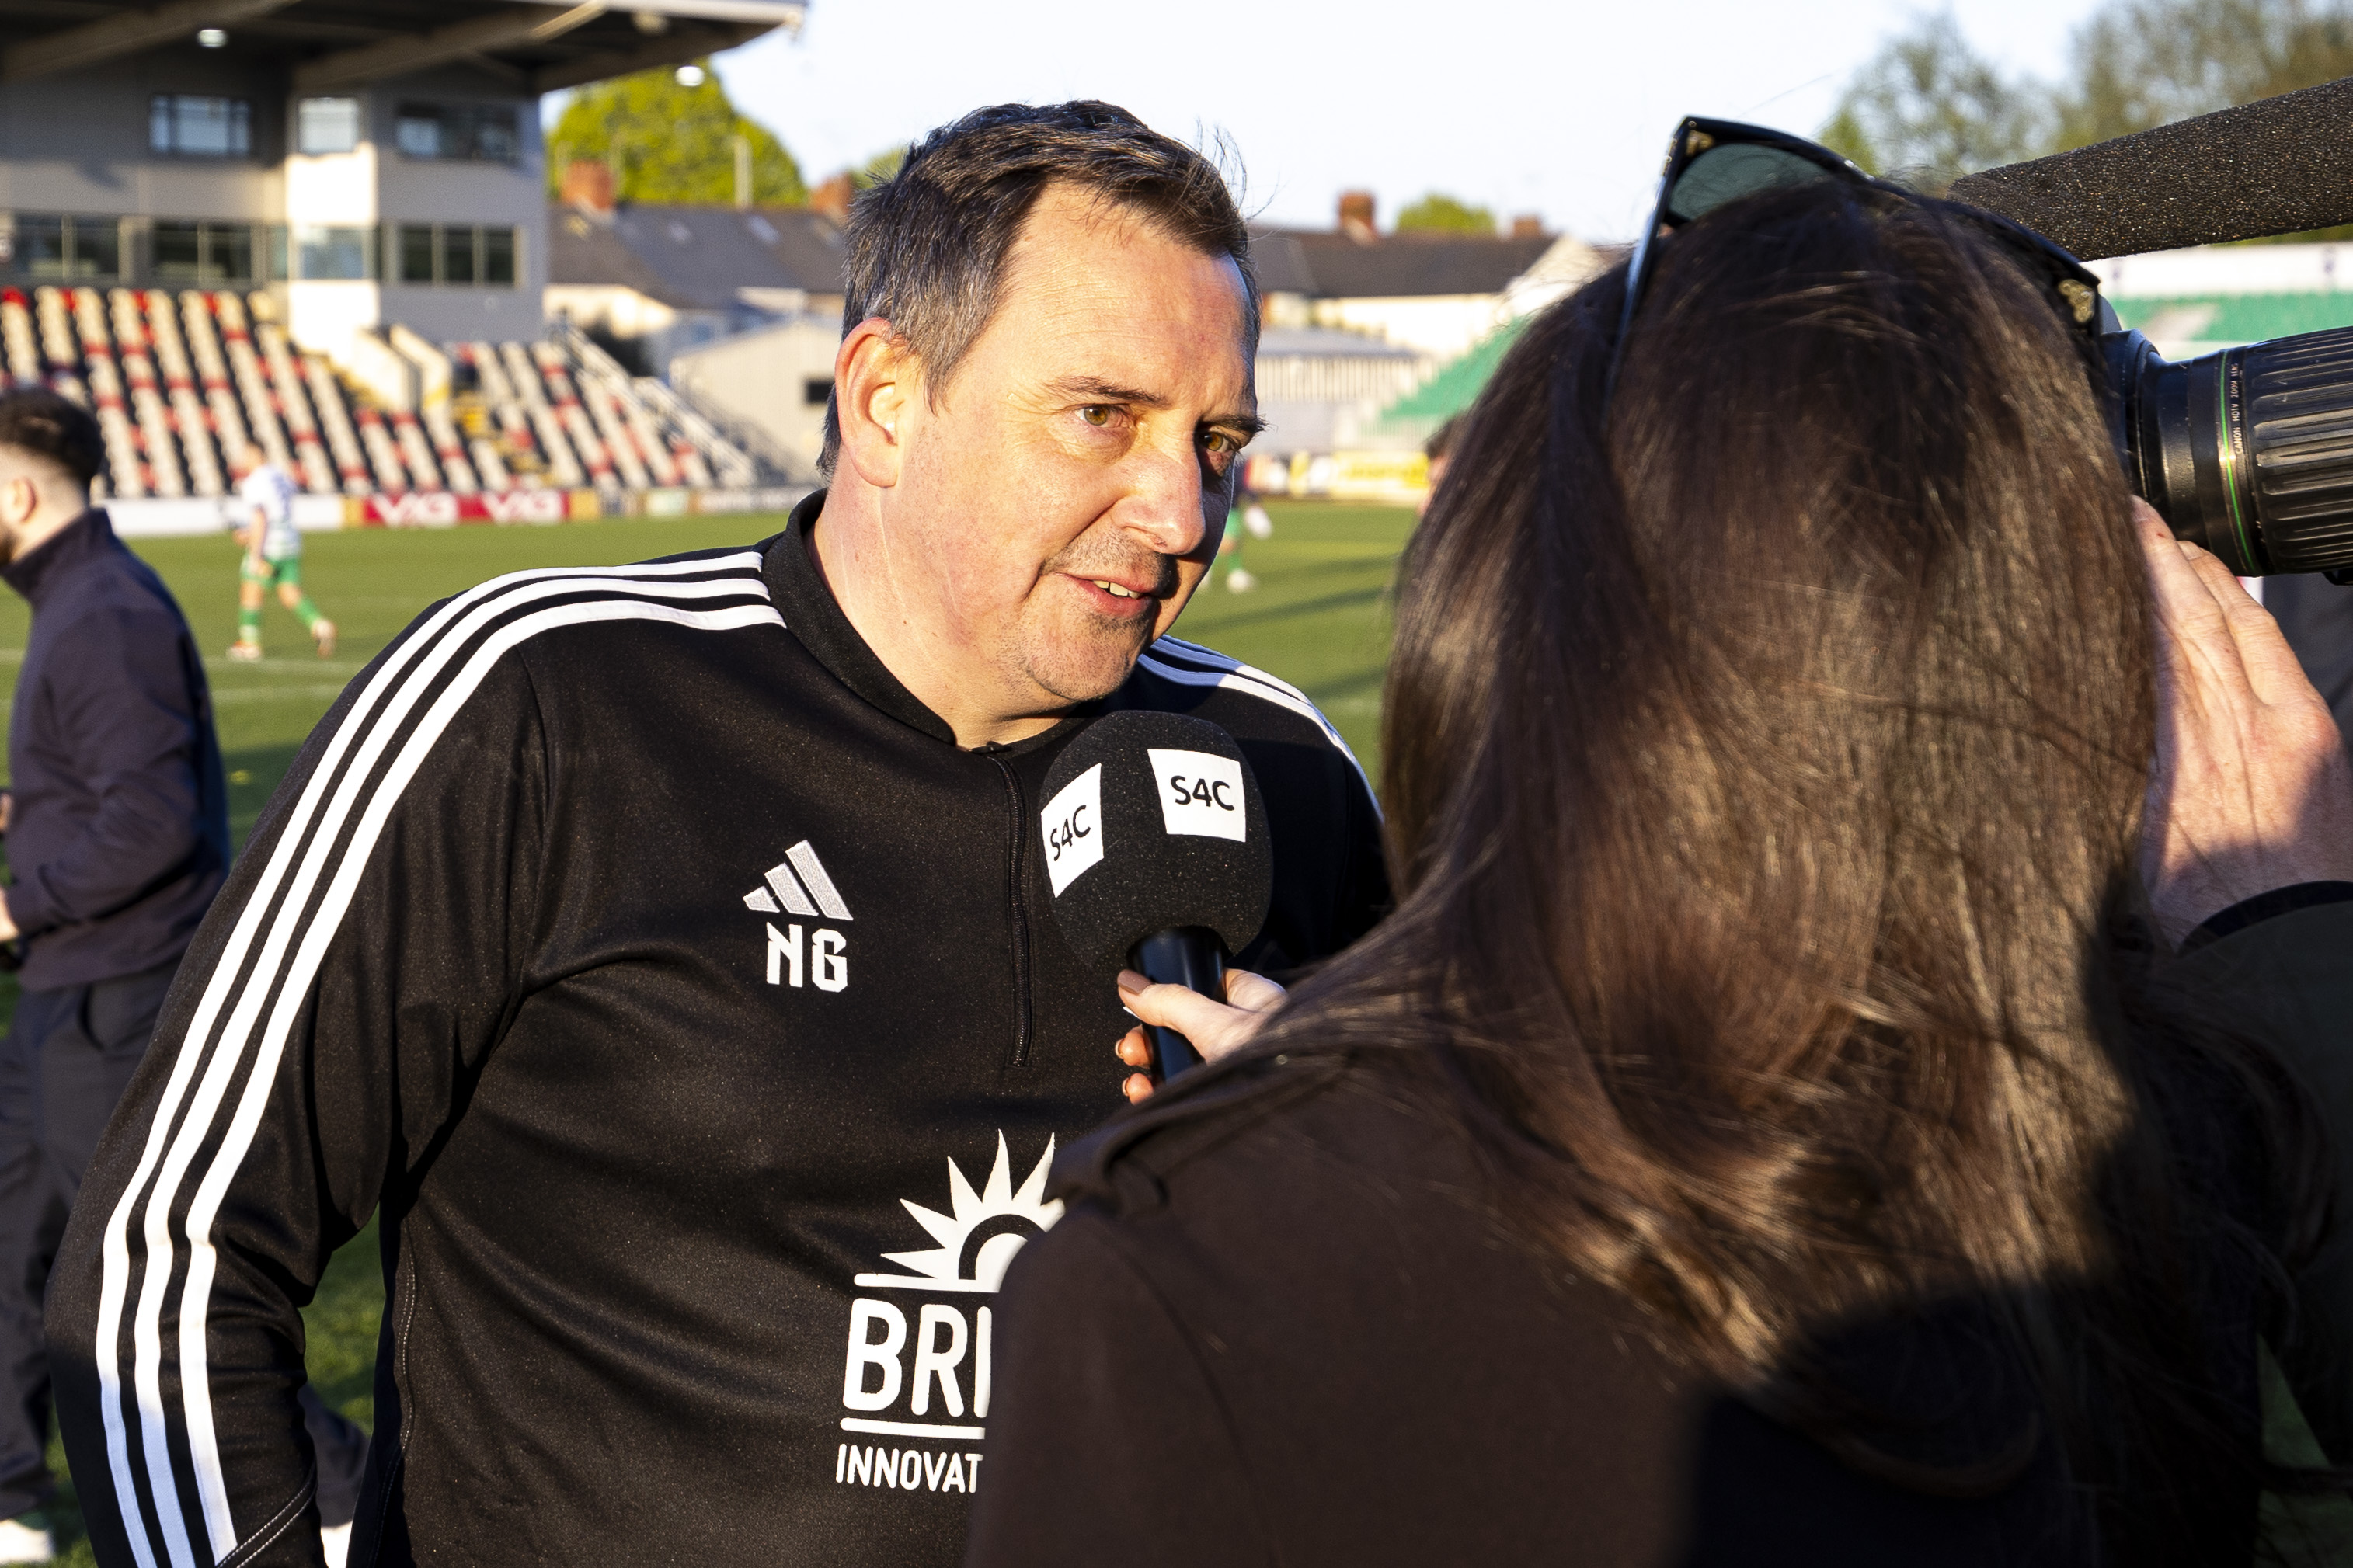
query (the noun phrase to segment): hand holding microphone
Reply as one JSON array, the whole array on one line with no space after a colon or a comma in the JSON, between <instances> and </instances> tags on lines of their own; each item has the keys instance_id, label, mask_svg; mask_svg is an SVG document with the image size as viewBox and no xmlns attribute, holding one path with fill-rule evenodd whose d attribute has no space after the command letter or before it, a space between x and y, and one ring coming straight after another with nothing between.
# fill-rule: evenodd
<instances>
[{"instance_id":1,"label":"hand holding microphone","mask_svg":"<svg viewBox=\"0 0 2353 1568\"><path fill-rule=\"evenodd\" d=\"M1155 1062L1149 1035L1155 1027L1174 1030L1192 1044L1204 1062L1214 1061L1247 1045L1287 994L1281 984L1247 970L1229 969L1225 974L1226 1000L1222 1003L1179 984L1155 983L1139 972L1124 969L1117 979L1122 1004L1142 1022L1120 1039L1114 1053L1124 1065L1139 1069L1125 1079L1122 1089L1132 1103L1149 1098L1155 1086L1150 1072Z\"/></svg>"},{"instance_id":2,"label":"hand holding microphone","mask_svg":"<svg viewBox=\"0 0 2353 1568\"><path fill-rule=\"evenodd\" d=\"M1281 988L1256 976L1229 972L1230 958L1258 936L1271 904L1272 867L1267 815L1249 763L1232 737L1213 723L1166 712L1133 710L1106 715L1068 745L1049 773L1039 826L1058 926L1080 960L1120 989L1144 1026L1134 1054L1124 1040L1119 1055L1133 1066L1156 1065L1161 1079L1236 1047L1257 1026L1250 1016L1280 999Z\"/></svg>"}]
</instances>

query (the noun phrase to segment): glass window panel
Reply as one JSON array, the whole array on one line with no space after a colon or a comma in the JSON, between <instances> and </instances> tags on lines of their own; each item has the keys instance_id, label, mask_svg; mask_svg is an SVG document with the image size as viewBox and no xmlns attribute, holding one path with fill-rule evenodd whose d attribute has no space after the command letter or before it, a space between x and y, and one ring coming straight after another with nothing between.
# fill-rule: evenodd
<instances>
[{"instance_id":1,"label":"glass window panel","mask_svg":"<svg viewBox=\"0 0 2353 1568\"><path fill-rule=\"evenodd\" d=\"M269 261L269 279L273 281L286 279L290 276L289 267L289 227L281 224L268 226Z\"/></svg>"},{"instance_id":2,"label":"glass window panel","mask_svg":"<svg viewBox=\"0 0 2353 1568\"><path fill-rule=\"evenodd\" d=\"M225 156L232 153L232 130L229 100L189 95L181 95L173 100L173 140L174 151L188 154Z\"/></svg>"},{"instance_id":3,"label":"glass window panel","mask_svg":"<svg viewBox=\"0 0 2353 1568\"><path fill-rule=\"evenodd\" d=\"M206 281L216 283L249 283L255 280L253 228L244 226L207 226L205 231Z\"/></svg>"},{"instance_id":4,"label":"glass window panel","mask_svg":"<svg viewBox=\"0 0 2353 1568\"><path fill-rule=\"evenodd\" d=\"M433 159L443 157L443 127L440 119L428 111L417 110L412 106L403 106L396 124L396 145L403 155L413 158Z\"/></svg>"},{"instance_id":5,"label":"glass window panel","mask_svg":"<svg viewBox=\"0 0 2353 1568\"><path fill-rule=\"evenodd\" d=\"M191 221L161 220L153 225L153 265L154 279L161 283L185 284L211 281L205 275L202 252L203 225Z\"/></svg>"},{"instance_id":6,"label":"glass window panel","mask_svg":"<svg viewBox=\"0 0 2353 1568\"><path fill-rule=\"evenodd\" d=\"M77 278L112 279L121 275L121 237L119 222L100 219L80 219L71 224L71 275Z\"/></svg>"},{"instance_id":7,"label":"glass window panel","mask_svg":"<svg viewBox=\"0 0 2353 1568\"><path fill-rule=\"evenodd\" d=\"M294 242L300 278L306 279L343 280L369 279L375 275L375 230L364 227L302 226L294 230Z\"/></svg>"},{"instance_id":8,"label":"glass window panel","mask_svg":"<svg viewBox=\"0 0 2353 1568\"><path fill-rule=\"evenodd\" d=\"M298 102L297 127L297 151L304 154L314 155L347 153L355 150L360 142L361 118L359 100L349 97L307 98Z\"/></svg>"},{"instance_id":9,"label":"glass window panel","mask_svg":"<svg viewBox=\"0 0 2353 1568\"><path fill-rule=\"evenodd\" d=\"M436 280L434 231L429 226L402 226L396 231L397 262L397 280L403 283L431 284Z\"/></svg>"},{"instance_id":10,"label":"glass window panel","mask_svg":"<svg viewBox=\"0 0 2353 1568\"><path fill-rule=\"evenodd\" d=\"M151 147L153 151L199 156L248 156L251 151L251 105L248 101L210 95L159 95L151 100Z\"/></svg>"},{"instance_id":11,"label":"glass window panel","mask_svg":"<svg viewBox=\"0 0 2353 1568\"><path fill-rule=\"evenodd\" d=\"M46 280L67 277L65 224L63 217L18 215L16 220L16 243L18 267L25 276Z\"/></svg>"},{"instance_id":12,"label":"glass window panel","mask_svg":"<svg viewBox=\"0 0 2353 1568\"><path fill-rule=\"evenodd\" d=\"M518 142L514 112L511 110L486 106L477 110L472 156L480 160L513 163L517 156Z\"/></svg>"},{"instance_id":13,"label":"glass window panel","mask_svg":"<svg viewBox=\"0 0 2353 1568\"><path fill-rule=\"evenodd\" d=\"M512 105L434 104L411 102L397 106L395 142L403 154L414 158L514 162L520 156L521 143L517 113Z\"/></svg>"},{"instance_id":14,"label":"glass window panel","mask_svg":"<svg viewBox=\"0 0 2353 1568\"><path fill-rule=\"evenodd\" d=\"M471 285L476 282L475 229L470 226L452 226L442 231L442 280L448 284Z\"/></svg>"},{"instance_id":15,"label":"glass window panel","mask_svg":"<svg viewBox=\"0 0 2353 1568\"><path fill-rule=\"evenodd\" d=\"M492 226L482 229L482 282L491 286L511 287L516 283L516 232L512 226Z\"/></svg>"}]
</instances>

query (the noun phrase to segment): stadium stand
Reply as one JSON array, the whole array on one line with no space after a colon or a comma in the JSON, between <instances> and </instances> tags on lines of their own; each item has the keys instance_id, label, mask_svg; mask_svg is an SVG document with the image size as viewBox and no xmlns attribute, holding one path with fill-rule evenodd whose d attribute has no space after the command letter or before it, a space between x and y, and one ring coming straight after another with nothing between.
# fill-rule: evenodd
<instances>
[{"instance_id":1,"label":"stadium stand","mask_svg":"<svg viewBox=\"0 0 2353 1568\"><path fill-rule=\"evenodd\" d=\"M458 496L545 489L755 486L765 478L759 465L658 379L634 377L589 339L561 321L537 342L432 343L396 324L389 345L419 369L423 395L417 408L389 407L320 354L300 353L278 321L267 293L37 288L31 292L0 289L0 374L15 384L47 384L97 412L108 444L110 492L124 498L228 495L233 455L251 440L313 495L396 495L444 489Z\"/></svg>"},{"instance_id":2,"label":"stadium stand","mask_svg":"<svg viewBox=\"0 0 2353 1568\"><path fill-rule=\"evenodd\" d=\"M514 0L0 0L0 384L47 384L95 412L107 447L102 491L152 531L216 528L251 447L297 479L304 526L522 521L776 506L797 476L747 450L689 395L631 373L549 307L544 93L700 59L801 20L800 0L635 0L627 7L548 5ZM750 239L776 235L784 250L822 248L825 225L775 208L738 221ZM779 279L763 275L752 293L773 307Z\"/></svg>"}]
</instances>

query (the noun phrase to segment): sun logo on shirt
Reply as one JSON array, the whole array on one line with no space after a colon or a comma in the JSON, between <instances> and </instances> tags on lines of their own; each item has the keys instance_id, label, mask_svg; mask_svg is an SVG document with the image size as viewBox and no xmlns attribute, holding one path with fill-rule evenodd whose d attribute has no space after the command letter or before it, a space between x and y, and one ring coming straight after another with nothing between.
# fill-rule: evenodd
<instances>
[{"instance_id":1,"label":"sun logo on shirt","mask_svg":"<svg viewBox=\"0 0 2353 1568\"><path fill-rule=\"evenodd\" d=\"M1009 1152L1002 1132L998 1134L995 1163L983 1189L976 1191L952 1156L947 1159L952 1212L944 1214L902 1198L902 1205L938 1246L927 1249L882 1254L885 1259L909 1271L900 1275L861 1274L855 1279L860 1288L891 1287L993 1293L998 1289L1012 1258L1029 1238L1051 1227L1064 1212L1062 1204L1043 1196L1054 1151L1052 1139L1017 1191L1013 1184Z\"/></svg>"}]
</instances>

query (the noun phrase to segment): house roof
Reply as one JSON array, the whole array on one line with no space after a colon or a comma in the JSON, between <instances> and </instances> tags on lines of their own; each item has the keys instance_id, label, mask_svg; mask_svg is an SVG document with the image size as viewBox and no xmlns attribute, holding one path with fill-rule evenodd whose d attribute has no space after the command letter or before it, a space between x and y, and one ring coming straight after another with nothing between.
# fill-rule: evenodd
<instances>
[{"instance_id":1,"label":"house roof","mask_svg":"<svg viewBox=\"0 0 2353 1568\"><path fill-rule=\"evenodd\" d=\"M136 54L189 48L199 27L216 26L227 32L227 53L284 62L296 92L331 91L451 63L480 63L529 96L699 58L739 45L781 26L797 28L806 7L797 0L631 0L627 7L511 3L507 0L179 0L158 6L151 0L0 0L0 82L69 74Z\"/></svg>"},{"instance_id":2,"label":"house roof","mask_svg":"<svg viewBox=\"0 0 2353 1568\"><path fill-rule=\"evenodd\" d=\"M1523 237L1413 232L1357 237L1346 232L1274 229L1253 230L1252 249L1262 291L1326 298L1381 298L1496 294L1535 265L1554 244L1556 235Z\"/></svg>"},{"instance_id":3,"label":"house roof","mask_svg":"<svg viewBox=\"0 0 2353 1568\"><path fill-rule=\"evenodd\" d=\"M553 285L606 285L629 288L677 309L728 310L745 300L744 290L796 290L813 295L839 295L843 289L839 230L827 218L810 209L770 207L744 210L717 206L630 205L600 217L561 204L551 210L548 281Z\"/></svg>"}]
</instances>

